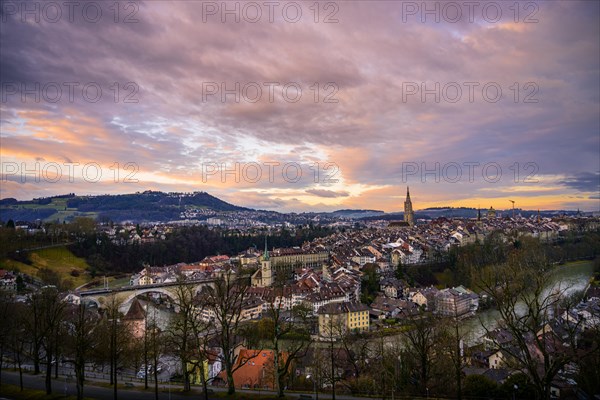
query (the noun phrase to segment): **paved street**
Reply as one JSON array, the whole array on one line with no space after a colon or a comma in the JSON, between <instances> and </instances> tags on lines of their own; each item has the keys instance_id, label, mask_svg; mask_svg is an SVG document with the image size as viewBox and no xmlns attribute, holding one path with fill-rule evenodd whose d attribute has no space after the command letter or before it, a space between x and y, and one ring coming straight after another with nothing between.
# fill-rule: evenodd
<instances>
[{"instance_id":1,"label":"paved street","mask_svg":"<svg viewBox=\"0 0 600 400\"><path fill-rule=\"evenodd\" d=\"M153 387L147 391L143 391L143 385L135 384L136 390L118 388L118 399L127 400L153 400L154 396ZM96 399L113 399L113 389L91 385L92 382L86 382L84 389L84 396ZM53 392L63 394L72 395L76 395L76 388L74 379L69 377L65 383L65 376L57 380L53 379ZM160 390L159 399L172 400L185 399L192 397L198 397L199 390L195 390L190 394L185 394L169 393L168 389L168 385L160 385L159 390ZM44 375L37 375L23 374L24 387L31 389L45 390ZM19 376L17 372L2 370L2 382L8 384L19 386ZM170 389L179 391L179 387L174 385Z\"/></svg>"},{"instance_id":2,"label":"paved street","mask_svg":"<svg viewBox=\"0 0 600 400\"><path fill-rule=\"evenodd\" d=\"M200 388L194 387L190 393L182 394L176 392L182 389L180 385L170 385L159 384L159 400L167 400L200 399ZM153 385L147 391L143 389L143 384L134 383L134 388L125 389L120 387L118 391L118 400L154 400L154 396ZM112 387L107 387L93 386L102 382L93 382L87 381L84 387L84 397L102 400L113 400L113 391ZM59 380L53 379L53 393L71 395L76 395L76 386L73 378L68 378L65 383L65 377L61 377ZM29 389L45 390L44 378L44 374L36 375L25 373L23 375L24 386ZM19 374L10 370L2 370L2 380L3 384L19 385ZM237 389L237 393L251 393L256 396L263 395L274 395L274 392L262 390L263 391ZM344 395L336 395L336 399L343 400L354 400L363 398ZM215 392L225 392L226 388L211 387L209 388ZM319 393L319 399L331 399L331 395ZM286 393L286 397L299 397L300 393ZM12 400L0 392L0 400ZM310 396L314 399L314 394L304 394L304 396Z\"/></svg>"}]
</instances>

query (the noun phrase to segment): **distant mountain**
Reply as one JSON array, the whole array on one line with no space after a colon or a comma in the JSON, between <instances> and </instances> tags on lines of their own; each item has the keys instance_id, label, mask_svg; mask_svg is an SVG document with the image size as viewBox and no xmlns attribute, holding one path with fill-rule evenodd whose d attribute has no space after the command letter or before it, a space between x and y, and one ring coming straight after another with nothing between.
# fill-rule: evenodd
<instances>
[{"instance_id":1,"label":"distant mountain","mask_svg":"<svg viewBox=\"0 0 600 400\"><path fill-rule=\"evenodd\" d=\"M219 211L252 211L251 209L235 206L205 192L183 193L168 193L153 191L147 191L140 193L117 195L77 196L73 194L36 199L29 201L15 201L11 199L0 200L0 220L5 221L12 219L16 221L55 220L69 220L78 216L87 216L105 220L111 220L116 222L129 220L138 222L147 221L165 221L179 219L180 212L188 208L201 208Z\"/></svg>"},{"instance_id":2,"label":"distant mountain","mask_svg":"<svg viewBox=\"0 0 600 400\"><path fill-rule=\"evenodd\" d=\"M367 217L371 217L383 215L386 213L383 211L378 210L360 209L343 209L341 210L337 210L333 212L325 214L335 217L342 218L357 219Z\"/></svg>"}]
</instances>

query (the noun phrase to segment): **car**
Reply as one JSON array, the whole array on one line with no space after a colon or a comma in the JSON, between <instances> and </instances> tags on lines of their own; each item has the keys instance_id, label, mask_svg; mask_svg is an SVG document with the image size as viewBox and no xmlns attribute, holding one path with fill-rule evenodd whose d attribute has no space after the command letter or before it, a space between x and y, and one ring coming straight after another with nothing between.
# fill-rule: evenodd
<instances>
[{"instance_id":1,"label":"car","mask_svg":"<svg viewBox=\"0 0 600 400\"><path fill-rule=\"evenodd\" d=\"M145 378L146 374L145 371L138 371L137 376L136 374L137 378L141 379Z\"/></svg>"}]
</instances>

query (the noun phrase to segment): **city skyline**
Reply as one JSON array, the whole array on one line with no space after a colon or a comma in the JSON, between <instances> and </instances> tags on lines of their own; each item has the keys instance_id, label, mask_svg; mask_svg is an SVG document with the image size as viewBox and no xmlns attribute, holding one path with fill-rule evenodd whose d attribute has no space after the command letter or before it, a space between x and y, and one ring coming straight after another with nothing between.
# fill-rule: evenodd
<instances>
[{"instance_id":1,"label":"city skyline","mask_svg":"<svg viewBox=\"0 0 600 400\"><path fill-rule=\"evenodd\" d=\"M284 3L271 9L259 3L232 3L224 10L219 2L117 2L116 7L91 1L79 9L53 8L37 2L3 3L1 28L2 62L1 137L2 181L0 197L23 200L62 194L115 194L151 190L174 192L204 191L237 206L288 212L327 211L349 208L401 212L408 184L415 210L438 206L510 209L514 199L518 208L599 211L600 147L599 95L600 87L599 2L517 3L482 2L474 9L451 9L442 2L402 2L354 2Z\"/></svg>"}]
</instances>

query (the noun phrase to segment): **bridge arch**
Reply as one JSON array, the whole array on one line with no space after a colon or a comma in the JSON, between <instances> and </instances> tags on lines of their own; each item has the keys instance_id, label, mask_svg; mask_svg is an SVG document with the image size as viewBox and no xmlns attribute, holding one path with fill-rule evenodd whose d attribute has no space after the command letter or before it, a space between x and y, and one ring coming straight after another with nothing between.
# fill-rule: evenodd
<instances>
[{"instance_id":1,"label":"bridge arch","mask_svg":"<svg viewBox=\"0 0 600 400\"><path fill-rule=\"evenodd\" d=\"M160 293L164 295L174 302L175 298L174 292L162 287L152 287L147 289L136 289L133 293L129 292L123 293L127 296L118 300L122 300L119 310L124 314L128 311L130 306L133 299L141 295L149 293ZM128 295L126 294L131 293Z\"/></svg>"}]
</instances>

